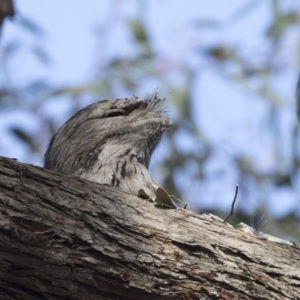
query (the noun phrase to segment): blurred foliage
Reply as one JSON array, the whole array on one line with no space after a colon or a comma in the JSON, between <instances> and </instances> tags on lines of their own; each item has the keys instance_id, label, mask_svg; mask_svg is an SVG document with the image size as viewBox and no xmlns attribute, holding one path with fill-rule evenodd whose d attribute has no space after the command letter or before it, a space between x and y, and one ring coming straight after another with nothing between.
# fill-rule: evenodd
<instances>
[{"instance_id":1,"label":"blurred foliage","mask_svg":"<svg viewBox=\"0 0 300 300\"><path fill-rule=\"evenodd\" d=\"M50 138L58 128L60 122L47 113L46 104L53 99L60 99L69 103L69 116L88 102L97 101L108 97L136 95L151 82L151 86L156 86L167 92L172 106L171 110L175 112L173 130L168 131L166 141L167 153L159 166L154 169L162 178L162 185L171 193L187 201L193 199L192 208L211 211L225 217L230 210L230 201L226 212L219 211L219 207L206 204L205 199L212 190L208 187L218 185L224 172L232 174L231 182L239 183L241 187L233 222L245 220L258 204L266 209L273 204L271 196L284 189L290 191L297 203L290 214L280 219L275 227L280 227L280 235L300 240L298 231L300 218L300 187L299 183L300 173L299 129L296 119L291 121L283 139L279 132L284 119L281 115L286 112L287 102L278 90L277 78L281 78L288 69L298 70L300 35L294 35L294 48L289 50L289 55L295 55L295 63L293 67L286 65L285 59L280 59L279 53L287 44L291 31L300 27L299 17L300 13L295 6L287 11L283 1L250 1L238 8L227 20L200 19L191 21L190 31L199 36L208 30L216 32L226 27L236 26L262 5L267 5L269 16L269 24L264 30L264 44L263 51L259 46L250 53L245 53L243 46L232 43L205 43L193 40L179 60L174 58L177 49L170 48L167 53L160 51L154 41L151 23L145 21L146 1L137 1L141 11L136 18L130 17L115 21L121 23L128 36L128 41L131 51L110 55L101 49L99 56L94 58L97 70L93 79L80 85L55 87L42 78L33 79L24 86L7 78L13 78L13 57L23 48L27 46L12 38L5 41L1 48L0 78L4 78L0 84L0 111L20 110L30 112L36 123L35 130L28 132L21 126L12 125L10 129L12 135L27 146L35 156L41 158ZM262 132L265 132L276 163L270 169L261 168L261 162L252 152L228 150L223 142L217 143L201 125L195 113L195 86L199 84L199 77L207 70L213 70L223 80L248 95L253 95L253 101L259 101L263 103L265 114L264 121L259 120ZM35 41L29 46L32 55L47 67L51 62L43 43L44 31L31 20L19 14L14 21L16 25L35 37ZM101 41L110 36L113 25L101 24L97 39ZM211 171L216 162L227 161L227 166ZM224 181L216 197L223 197ZM9 156L9 150L4 151L0 142L0 152ZM235 184L226 188L232 191L232 197ZM183 142L190 146L182 148ZM188 181L189 185L181 184Z\"/></svg>"}]
</instances>

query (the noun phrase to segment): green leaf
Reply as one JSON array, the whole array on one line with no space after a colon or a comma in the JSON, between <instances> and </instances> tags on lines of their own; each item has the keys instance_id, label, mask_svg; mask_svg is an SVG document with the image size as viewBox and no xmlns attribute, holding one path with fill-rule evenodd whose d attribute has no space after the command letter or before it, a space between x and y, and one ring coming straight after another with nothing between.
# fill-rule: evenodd
<instances>
[{"instance_id":1,"label":"green leaf","mask_svg":"<svg viewBox=\"0 0 300 300\"><path fill-rule=\"evenodd\" d=\"M229 18L231 22L236 22L244 18L255 9L265 1L256 1L250 0L244 5L237 9Z\"/></svg>"},{"instance_id":2,"label":"green leaf","mask_svg":"<svg viewBox=\"0 0 300 300\"><path fill-rule=\"evenodd\" d=\"M199 27L197 28L202 28L215 29L221 27L223 23L219 21L211 19L201 19L193 22L194 26Z\"/></svg>"},{"instance_id":3,"label":"green leaf","mask_svg":"<svg viewBox=\"0 0 300 300\"><path fill-rule=\"evenodd\" d=\"M129 26L132 32L136 42L141 48L142 52L142 57L140 58L146 59L152 57L152 51L151 46L149 40L148 34L144 25L141 21L137 20L130 20L129 22Z\"/></svg>"},{"instance_id":4,"label":"green leaf","mask_svg":"<svg viewBox=\"0 0 300 300\"><path fill-rule=\"evenodd\" d=\"M49 65L51 63L51 59L50 58L44 49L38 45L35 45L32 49L32 53L45 65Z\"/></svg>"},{"instance_id":5,"label":"green leaf","mask_svg":"<svg viewBox=\"0 0 300 300\"><path fill-rule=\"evenodd\" d=\"M12 133L19 139L30 147L32 151L38 151L37 146L34 141L33 137L26 133L23 129L15 127L14 127L12 128L11 129Z\"/></svg>"},{"instance_id":6,"label":"green leaf","mask_svg":"<svg viewBox=\"0 0 300 300\"><path fill-rule=\"evenodd\" d=\"M136 20L130 20L129 23L131 29L134 35L135 39L139 44L143 45L147 45L148 43L148 36L146 30L144 26L141 22L142 21Z\"/></svg>"},{"instance_id":7,"label":"green leaf","mask_svg":"<svg viewBox=\"0 0 300 300\"><path fill-rule=\"evenodd\" d=\"M237 56L235 52L232 48L224 46L214 46L216 47L211 47L206 50L207 53L215 59L219 61L225 61L229 59L236 58Z\"/></svg>"},{"instance_id":8,"label":"green leaf","mask_svg":"<svg viewBox=\"0 0 300 300\"><path fill-rule=\"evenodd\" d=\"M32 34L40 38L44 38L45 36L46 35L44 30L38 25L30 19L29 19L23 15L21 16L19 15L17 19L18 23L25 29Z\"/></svg>"}]
</instances>

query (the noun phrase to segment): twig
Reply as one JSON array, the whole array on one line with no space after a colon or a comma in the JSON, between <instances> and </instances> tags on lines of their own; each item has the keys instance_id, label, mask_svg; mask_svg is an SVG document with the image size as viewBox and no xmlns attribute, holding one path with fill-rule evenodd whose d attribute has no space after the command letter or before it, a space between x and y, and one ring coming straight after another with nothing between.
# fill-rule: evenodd
<instances>
[{"instance_id":1,"label":"twig","mask_svg":"<svg viewBox=\"0 0 300 300\"><path fill-rule=\"evenodd\" d=\"M237 198L239 186L237 183L236 187L235 194L231 207L231 211L227 218L224 220L224 223L226 223L226 222L233 214L235 202Z\"/></svg>"}]
</instances>

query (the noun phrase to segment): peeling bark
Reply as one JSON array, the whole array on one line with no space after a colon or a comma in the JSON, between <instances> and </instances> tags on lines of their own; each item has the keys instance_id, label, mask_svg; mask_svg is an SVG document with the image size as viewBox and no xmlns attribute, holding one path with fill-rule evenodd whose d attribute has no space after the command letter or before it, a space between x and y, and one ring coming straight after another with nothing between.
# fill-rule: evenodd
<instances>
[{"instance_id":1,"label":"peeling bark","mask_svg":"<svg viewBox=\"0 0 300 300\"><path fill-rule=\"evenodd\" d=\"M176 299L300 299L300 249L259 239L234 228L209 215L199 215L187 210L161 209L146 201L113 187L98 184L74 177L52 173L41 168L23 164L7 158L0 158L0 299Z\"/></svg>"}]
</instances>

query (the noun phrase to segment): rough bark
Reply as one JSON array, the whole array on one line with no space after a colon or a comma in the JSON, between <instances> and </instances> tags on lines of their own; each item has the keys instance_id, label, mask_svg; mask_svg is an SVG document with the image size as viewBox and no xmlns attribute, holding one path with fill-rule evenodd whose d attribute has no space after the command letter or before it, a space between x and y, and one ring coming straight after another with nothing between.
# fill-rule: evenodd
<instances>
[{"instance_id":1,"label":"rough bark","mask_svg":"<svg viewBox=\"0 0 300 300\"><path fill-rule=\"evenodd\" d=\"M187 210L161 209L146 201L122 191L117 188L98 184L74 177L56 174L37 167L26 165L7 158L0 158L0 299L212 299L300 299L300 249L256 238L239 230L233 228L208 215L199 215Z\"/></svg>"}]
</instances>

